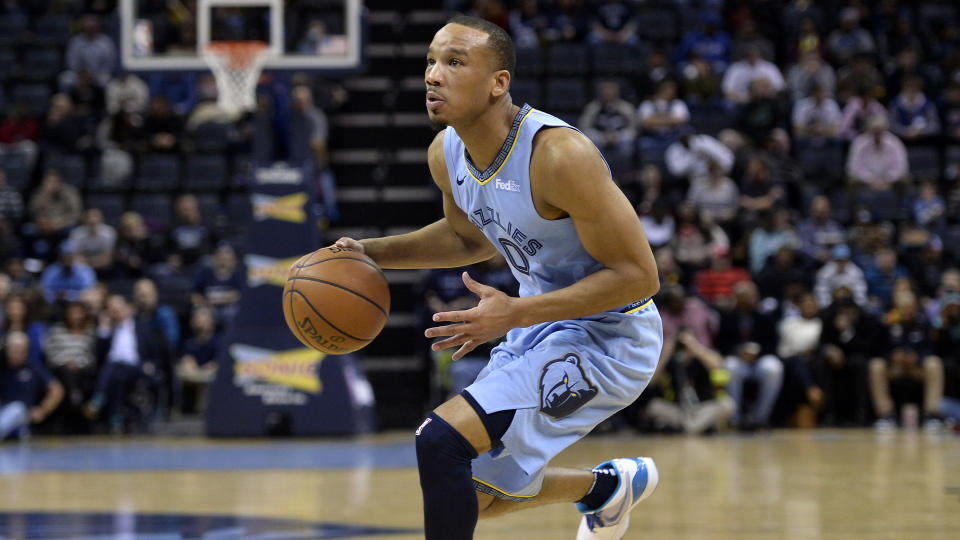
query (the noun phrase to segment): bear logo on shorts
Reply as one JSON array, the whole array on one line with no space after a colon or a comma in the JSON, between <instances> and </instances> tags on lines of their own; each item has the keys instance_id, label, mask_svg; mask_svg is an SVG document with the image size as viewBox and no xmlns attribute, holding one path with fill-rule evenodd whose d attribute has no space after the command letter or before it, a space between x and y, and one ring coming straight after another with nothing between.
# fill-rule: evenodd
<instances>
[{"instance_id":1,"label":"bear logo on shorts","mask_svg":"<svg viewBox=\"0 0 960 540\"><path fill-rule=\"evenodd\" d=\"M579 356L575 352L565 354L563 358L551 361L544 365L540 379L540 410L547 415L558 419L567 416L592 399L599 392L587 378L580 365L581 361Z\"/></svg>"}]
</instances>

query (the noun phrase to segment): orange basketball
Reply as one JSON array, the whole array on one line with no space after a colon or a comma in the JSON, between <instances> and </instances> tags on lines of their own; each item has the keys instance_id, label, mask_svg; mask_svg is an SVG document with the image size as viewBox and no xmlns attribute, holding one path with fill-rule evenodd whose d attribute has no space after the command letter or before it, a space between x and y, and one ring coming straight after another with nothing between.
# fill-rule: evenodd
<instances>
[{"instance_id":1,"label":"orange basketball","mask_svg":"<svg viewBox=\"0 0 960 540\"><path fill-rule=\"evenodd\" d=\"M369 344L384 327L390 308L390 296L388 284L380 268L367 256L357 251L336 247L325 247L302 257L291 266L283 291L283 309L286 322L296 337L307 346L329 354L343 354L355 351Z\"/></svg>"}]
</instances>

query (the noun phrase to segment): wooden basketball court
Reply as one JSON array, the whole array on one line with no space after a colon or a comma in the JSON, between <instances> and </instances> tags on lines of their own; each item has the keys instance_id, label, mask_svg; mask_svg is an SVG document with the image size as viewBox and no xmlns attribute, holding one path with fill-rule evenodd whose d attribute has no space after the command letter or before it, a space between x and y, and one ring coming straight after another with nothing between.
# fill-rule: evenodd
<instances>
[{"instance_id":1,"label":"wooden basketball court","mask_svg":"<svg viewBox=\"0 0 960 540\"><path fill-rule=\"evenodd\" d=\"M0 451L0 535L5 538L346 538L408 539L421 538L421 504L410 433L393 434L337 441L223 441L196 439L63 439L4 445ZM930 435L921 431L880 434L868 430L779 431L748 436L724 435L707 438L619 435L587 438L557 458L557 465L588 467L613 456L648 455L657 459L662 484L652 498L635 510L629 539L837 538L930 539L960 538L960 439L951 434ZM573 539L579 517L570 504L531 510L480 523L476 538L537 540Z\"/></svg>"}]
</instances>

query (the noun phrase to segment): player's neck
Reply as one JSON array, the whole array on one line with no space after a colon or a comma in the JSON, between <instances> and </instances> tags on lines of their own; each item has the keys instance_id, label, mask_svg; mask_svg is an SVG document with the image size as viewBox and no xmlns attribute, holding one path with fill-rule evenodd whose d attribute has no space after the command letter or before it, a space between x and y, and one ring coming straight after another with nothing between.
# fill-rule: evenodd
<instances>
[{"instance_id":1,"label":"player's neck","mask_svg":"<svg viewBox=\"0 0 960 540\"><path fill-rule=\"evenodd\" d=\"M481 170L485 170L494 161L509 133L517 113L521 108L506 100L493 106L468 124L455 126L456 133L462 140L473 163Z\"/></svg>"}]
</instances>

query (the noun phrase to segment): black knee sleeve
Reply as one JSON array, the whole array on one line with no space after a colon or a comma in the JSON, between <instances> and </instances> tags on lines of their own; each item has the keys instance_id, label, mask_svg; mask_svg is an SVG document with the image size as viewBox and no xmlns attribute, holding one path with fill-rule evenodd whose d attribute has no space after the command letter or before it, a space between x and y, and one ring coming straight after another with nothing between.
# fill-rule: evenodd
<instances>
[{"instance_id":1,"label":"black knee sleeve","mask_svg":"<svg viewBox=\"0 0 960 540\"><path fill-rule=\"evenodd\" d=\"M427 540L471 540L478 517L477 497L472 484L471 461L478 456L475 449L462 435L436 414L431 413L416 432L416 448L420 482L423 494L425 525L425 536Z\"/></svg>"}]
</instances>

